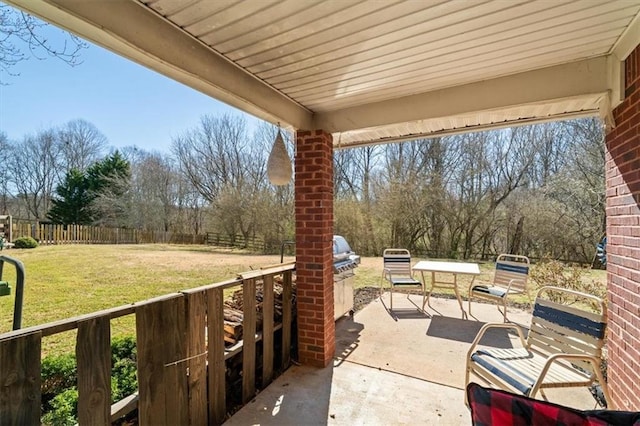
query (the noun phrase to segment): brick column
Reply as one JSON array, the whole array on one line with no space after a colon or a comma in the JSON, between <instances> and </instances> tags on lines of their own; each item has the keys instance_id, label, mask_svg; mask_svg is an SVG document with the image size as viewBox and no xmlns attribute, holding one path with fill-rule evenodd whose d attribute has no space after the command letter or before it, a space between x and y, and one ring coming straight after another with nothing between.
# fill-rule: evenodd
<instances>
[{"instance_id":1,"label":"brick column","mask_svg":"<svg viewBox=\"0 0 640 426\"><path fill-rule=\"evenodd\" d=\"M617 126L606 135L606 199L607 231L607 277L609 301L608 346L608 381L615 409L640 411L640 135L640 46L625 60L625 101L612 111Z\"/></svg>"},{"instance_id":2,"label":"brick column","mask_svg":"<svg viewBox=\"0 0 640 426\"><path fill-rule=\"evenodd\" d=\"M332 135L321 130L313 131L297 131L296 138L295 178L295 202L297 309L299 358L302 364L324 367L331 362L335 348L334 298L333 273L333 154Z\"/></svg>"}]
</instances>

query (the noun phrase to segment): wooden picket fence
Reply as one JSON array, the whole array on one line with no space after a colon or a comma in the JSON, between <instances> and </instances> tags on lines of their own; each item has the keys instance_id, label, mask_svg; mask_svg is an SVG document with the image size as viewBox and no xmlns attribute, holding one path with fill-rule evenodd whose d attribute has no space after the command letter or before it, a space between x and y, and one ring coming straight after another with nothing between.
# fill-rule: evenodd
<instances>
[{"instance_id":1,"label":"wooden picket fence","mask_svg":"<svg viewBox=\"0 0 640 426\"><path fill-rule=\"evenodd\" d=\"M245 249L256 252L263 252L267 249L263 238L254 236L245 239L245 237L240 234L238 234L231 236L227 234L207 232L205 242L206 244L221 247L232 247Z\"/></svg>"},{"instance_id":2,"label":"wooden picket fence","mask_svg":"<svg viewBox=\"0 0 640 426\"><path fill-rule=\"evenodd\" d=\"M136 229L120 228L112 228L82 225L61 225L14 221L12 234L14 238L25 236L30 236L43 245L72 244L145 244L160 243L183 244L205 244L206 234L187 234L159 231L145 231Z\"/></svg>"}]
</instances>

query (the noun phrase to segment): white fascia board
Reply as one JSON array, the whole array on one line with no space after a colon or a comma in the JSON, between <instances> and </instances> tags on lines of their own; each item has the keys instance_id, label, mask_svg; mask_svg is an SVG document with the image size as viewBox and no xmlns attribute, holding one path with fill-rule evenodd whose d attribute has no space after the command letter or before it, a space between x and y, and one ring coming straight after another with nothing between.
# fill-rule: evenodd
<instances>
[{"instance_id":1,"label":"white fascia board","mask_svg":"<svg viewBox=\"0 0 640 426\"><path fill-rule=\"evenodd\" d=\"M170 23L137 1L127 0L96 1L60 0L5 0L14 6L136 62L241 110L273 123L279 122L286 127L311 129L312 113L308 110L226 59Z\"/></svg>"},{"instance_id":2,"label":"white fascia board","mask_svg":"<svg viewBox=\"0 0 640 426\"><path fill-rule=\"evenodd\" d=\"M441 117L456 116L550 101L604 93L609 93L607 56L603 56L584 60L525 72L404 97L335 111L319 112L315 114L314 128L320 128L332 133L343 132Z\"/></svg>"},{"instance_id":3,"label":"white fascia board","mask_svg":"<svg viewBox=\"0 0 640 426\"><path fill-rule=\"evenodd\" d=\"M610 96L610 109L614 108L624 100L625 93L624 92L625 84L624 61L640 43L640 14L637 14L622 34L613 47L609 56L608 73L609 84L611 89ZM608 117L612 111L607 111Z\"/></svg>"},{"instance_id":4,"label":"white fascia board","mask_svg":"<svg viewBox=\"0 0 640 426\"><path fill-rule=\"evenodd\" d=\"M640 12L633 19L612 48L611 53L615 54L621 61L625 60L640 43Z\"/></svg>"},{"instance_id":5,"label":"white fascia board","mask_svg":"<svg viewBox=\"0 0 640 426\"><path fill-rule=\"evenodd\" d=\"M625 95L625 85L624 60L621 60L614 52L608 56L607 70L608 74L607 77L610 90L609 95L609 111L606 111L606 114L609 114L613 108L623 102Z\"/></svg>"}]
</instances>

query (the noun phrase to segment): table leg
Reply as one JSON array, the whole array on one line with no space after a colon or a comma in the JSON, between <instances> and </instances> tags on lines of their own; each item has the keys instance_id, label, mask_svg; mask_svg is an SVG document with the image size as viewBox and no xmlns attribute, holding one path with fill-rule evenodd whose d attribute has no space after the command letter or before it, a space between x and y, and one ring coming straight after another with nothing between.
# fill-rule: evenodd
<instances>
[{"instance_id":1,"label":"table leg","mask_svg":"<svg viewBox=\"0 0 640 426\"><path fill-rule=\"evenodd\" d=\"M473 275L470 284L468 288L469 289L468 294L468 314L471 315L472 315L471 309L471 305L472 293L471 289L473 289L473 284L476 277L477 276Z\"/></svg>"},{"instance_id":2,"label":"table leg","mask_svg":"<svg viewBox=\"0 0 640 426\"><path fill-rule=\"evenodd\" d=\"M462 313L462 319L468 319L467 314L463 307L460 294L458 290L457 281L457 274L453 274L454 278L453 288Z\"/></svg>"},{"instance_id":3,"label":"table leg","mask_svg":"<svg viewBox=\"0 0 640 426\"><path fill-rule=\"evenodd\" d=\"M424 312L425 305L431 306L429 302L429 299L434 287L435 279L435 274L436 273L432 272L431 277L431 286L425 298L426 286L426 282L424 276L424 271L421 271L424 288L423 293L423 304L422 308Z\"/></svg>"}]
</instances>

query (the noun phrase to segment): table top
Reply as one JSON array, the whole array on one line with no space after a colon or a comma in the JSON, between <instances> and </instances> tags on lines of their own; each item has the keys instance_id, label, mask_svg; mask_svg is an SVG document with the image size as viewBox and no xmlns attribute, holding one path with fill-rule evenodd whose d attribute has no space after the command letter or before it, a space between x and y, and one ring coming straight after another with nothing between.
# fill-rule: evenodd
<instances>
[{"instance_id":1,"label":"table top","mask_svg":"<svg viewBox=\"0 0 640 426\"><path fill-rule=\"evenodd\" d=\"M414 265L412 270L421 271L468 274L473 275L480 275L479 265L475 263L455 262L443 261L421 261Z\"/></svg>"}]
</instances>

